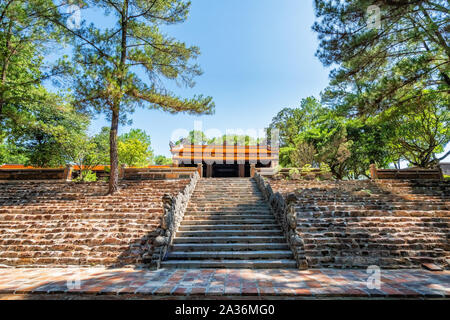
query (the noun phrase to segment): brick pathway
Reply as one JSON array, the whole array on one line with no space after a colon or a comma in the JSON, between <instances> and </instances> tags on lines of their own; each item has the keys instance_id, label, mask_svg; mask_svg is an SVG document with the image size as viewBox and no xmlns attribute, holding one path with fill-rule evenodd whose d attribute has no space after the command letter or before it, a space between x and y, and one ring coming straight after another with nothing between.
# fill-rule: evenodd
<instances>
[{"instance_id":1,"label":"brick pathway","mask_svg":"<svg viewBox=\"0 0 450 320\"><path fill-rule=\"evenodd\" d=\"M258 270L240 269L163 269L155 271L130 269L82 268L84 269L62 268L32 269L18 268L16 269L0 269L0 297L15 295L25 295L31 298L35 295L49 294L60 295L133 295L137 297L185 297L193 298L210 297L241 297L268 298L272 297L289 298L350 297L356 298L377 297L400 298L450 298L450 271L432 272L421 270L381 270L381 289L368 289L366 283L369 275L363 270L342 270L332 269L310 270L274 270L262 269ZM76 279L80 279L78 288Z\"/></svg>"}]
</instances>

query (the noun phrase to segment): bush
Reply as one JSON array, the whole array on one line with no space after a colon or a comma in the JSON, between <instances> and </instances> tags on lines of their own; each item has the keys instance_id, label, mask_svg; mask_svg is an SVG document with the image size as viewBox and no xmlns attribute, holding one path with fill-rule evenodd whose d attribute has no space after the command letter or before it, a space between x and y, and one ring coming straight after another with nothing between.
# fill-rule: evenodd
<instances>
[{"instance_id":1,"label":"bush","mask_svg":"<svg viewBox=\"0 0 450 320\"><path fill-rule=\"evenodd\" d=\"M289 178L294 180L298 180L301 179L301 175L299 170L296 168L292 168L291 170L290 168L289 174Z\"/></svg>"},{"instance_id":2,"label":"bush","mask_svg":"<svg viewBox=\"0 0 450 320\"><path fill-rule=\"evenodd\" d=\"M303 166L301 170L302 173L308 173L312 171L313 169L311 164L307 164Z\"/></svg>"},{"instance_id":3,"label":"bush","mask_svg":"<svg viewBox=\"0 0 450 320\"><path fill-rule=\"evenodd\" d=\"M320 164L320 173L327 173L331 172L331 170L328 164L327 164L323 162L321 163Z\"/></svg>"},{"instance_id":4,"label":"bush","mask_svg":"<svg viewBox=\"0 0 450 320\"><path fill-rule=\"evenodd\" d=\"M95 182L97 181L97 177L96 173L91 171L92 170L88 170L79 174L81 175L72 181L77 182Z\"/></svg>"}]
</instances>

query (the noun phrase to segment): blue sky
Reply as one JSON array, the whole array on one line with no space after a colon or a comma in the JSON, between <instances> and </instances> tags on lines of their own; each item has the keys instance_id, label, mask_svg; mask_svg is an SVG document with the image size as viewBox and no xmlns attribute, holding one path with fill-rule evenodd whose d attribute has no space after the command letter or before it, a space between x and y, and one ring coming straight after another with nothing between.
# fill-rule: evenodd
<instances>
[{"instance_id":1,"label":"blue sky","mask_svg":"<svg viewBox=\"0 0 450 320\"><path fill-rule=\"evenodd\" d=\"M121 126L118 133L127 132L131 127L145 130L152 137L152 147L156 154L170 156L169 142L176 132L180 130L187 132L193 129L196 121L201 121L201 130L206 131L216 129L216 135L226 134L226 130L240 129L248 133L266 128L271 120L282 108L298 106L301 99L312 95L319 98L321 92L328 84L329 69L324 68L315 55L318 45L317 35L310 29L315 19L312 0L193 0L189 17L186 23L164 28L168 34L188 44L200 47L201 54L197 61L205 73L196 79L196 86L192 88L177 87L173 82L167 87L179 96L190 97L196 94L212 96L216 105L215 115L206 116L174 115L155 110L139 109L129 117L133 121L131 126ZM82 10L82 18L106 26L111 26L113 17L104 17L102 11L95 12ZM92 122L90 130L92 134L98 132L102 126L110 126L102 115Z\"/></svg>"},{"instance_id":2,"label":"blue sky","mask_svg":"<svg viewBox=\"0 0 450 320\"><path fill-rule=\"evenodd\" d=\"M168 34L190 45L200 46L201 55L197 60L205 74L196 79L197 84L193 89L180 88L173 84L168 88L178 94L185 97L201 94L213 96L216 106L216 113L211 116L172 115L156 110L139 109L130 117L133 121L132 127L143 129L151 135L153 148L156 154L170 155L168 143L174 131L181 128L189 131L194 128L194 121L201 121L203 130L216 129L223 133L228 129L256 130L265 128L280 109L290 106L298 106L301 99L311 95L319 96L320 92L328 84L328 72L314 55L318 45L317 38L311 29L314 19L314 15L312 1L284 0L193 0L189 18L186 23L166 28ZM109 125L102 116L92 123L91 132L97 132L101 126ZM130 127L121 126L120 132L128 131ZM104 24L108 24L107 18L99 17Z\"/></svg>"}]
</instances>

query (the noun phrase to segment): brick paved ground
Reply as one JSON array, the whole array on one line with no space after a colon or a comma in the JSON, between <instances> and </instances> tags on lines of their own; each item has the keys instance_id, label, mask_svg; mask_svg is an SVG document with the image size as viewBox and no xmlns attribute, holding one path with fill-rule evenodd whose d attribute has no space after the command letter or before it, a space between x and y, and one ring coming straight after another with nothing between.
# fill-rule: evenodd
<instances>
[{"instance_id":1,"label":"brick paved ground","mask_svg":"<svg viewBox=\"0 0 450 320\"><path fill-rule=\"evenodd\" d=\"M381 289L368 289L366 283L369 275L363 270L342 270L332 269L310 270L277 270L219 269L215 270L205 269L163 269L155 271L130 269L82 268L83 269L65 268L30 269L24 268L0 269L0 298L9 299L16 297L31 299L45 295L61 298L94 296L98 298L114 296L128 298L167 298L186 297L190 299L209 298L312 298L335 297L368 298L450 298L450 271L436 272L421 270L381 270ZM78 288L76 278L81 280Z\"/></svg>"}]
</instances>

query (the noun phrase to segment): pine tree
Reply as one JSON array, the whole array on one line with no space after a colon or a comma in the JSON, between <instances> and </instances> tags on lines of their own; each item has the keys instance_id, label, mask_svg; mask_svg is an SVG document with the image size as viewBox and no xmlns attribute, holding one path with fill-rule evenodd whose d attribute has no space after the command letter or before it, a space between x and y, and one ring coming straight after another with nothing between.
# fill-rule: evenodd
<instances>
[{"instance_id":1,"label":"pine tree","mask_svg":"<svg viewBox=\"0 0 450 320\"><path fill-rule=\"evenodd\" d=\"M448 42L450 11L447 0L396 0L380 0L376 1L360 0L345 1L315 0L315 8L317 20L312 29L319 34L320 46L317 55L325 66L339 66L331 72L331 84L323 95L324 101L331 105L340 107L346 112L352 114L376 114L391 108L396 108L408 112L417 105L411 101L417 99L444 101L450 106L450 47ZM373 24L371 19L378 19L379 24ZM373 8L379 8L379 16Z\"/></svg>"},{"instance_id":2,"label":"pine tree","mask_svg":"<svg viewBox=\"0 0 450 320\"><path fill-rule=\"evenodd\" d=\"M202 74L199 66L190 62L200 54L197 47L188 47L183 43L166 35L160 30L160 26L180 23L186 21L190 6L190 2L182 0L89 0L84 3L90 8L103 9L115 22L114 28L105 28L94 23L88 26L84 24L77 30L69 30L75 38L75 48L74 61L78 68L76 80L75 100L79 107L107 115L111 119L110 140L110 158L111 170L109 182L109 195L118 190L118 156L117 137L119 122L126 121L126 116L138 107L147 107L151 109L160 109L172 113L185 112L193 114L211 114L215 108L211 97L196 96L190 99L183 99L168 91L160 79L179 80L187 86L194 86L193 78ZM63 27L62 21L53 21Z\"/></svg>"}]
</instances>

